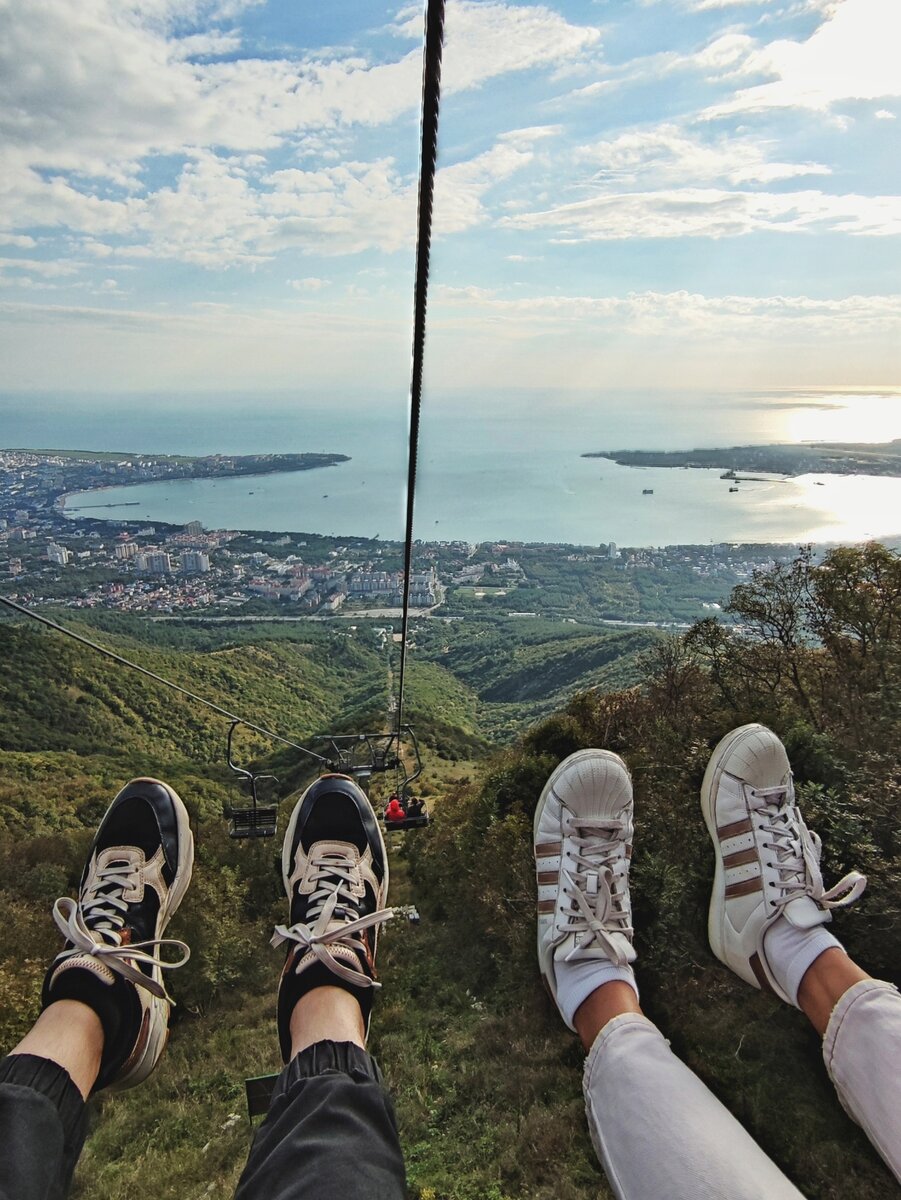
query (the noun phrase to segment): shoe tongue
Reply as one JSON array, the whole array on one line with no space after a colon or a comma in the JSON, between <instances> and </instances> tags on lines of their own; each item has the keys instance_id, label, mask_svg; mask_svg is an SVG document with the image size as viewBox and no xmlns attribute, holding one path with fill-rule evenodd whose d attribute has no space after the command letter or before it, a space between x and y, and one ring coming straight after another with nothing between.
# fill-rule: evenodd
<instances>
[{"instance_id":1,"label":"shoe tongue","mask_svg":"<svg viewBox=\"0 0 901 1200\"><path fill-rule=\"evenodd\" d=\"M822 908L810 897L806 895L800 895L783 906L782 913L790 924L801 930L811 929L818 925L825 923L829 918L828 912Z\"/></svg>"},{"instance_id":2,"label":"shoe tongue","mask_svg":"<svg viewBox=\"0 0 901 1200\"><path fill-rule=\"evenodd\" d=\"M304 827L301 840L305 850L311 851L318 842L327 842L349 843L355 846L362 856L367 846L366 832L360 817L358 808L351 797L337 790L320 796Z\"/></svg>"},{"instance_id":3,"label":"shoe tongue","mask_svg":"<svg viewBox=\"0 0 901 1200\"><path fill-rule=\"evenodd\" d=\"M599 942L587 933L576 935L574 947L570 938L565 939L555 948L554 955L555 961L596 960L614 962L615 960ZM627 936L614 930L608 930L607 934L612 944L619 952L623 962L633 962L637 954ZM589 943L583 947L583 941Z\"/></svg>"}]
</instances>

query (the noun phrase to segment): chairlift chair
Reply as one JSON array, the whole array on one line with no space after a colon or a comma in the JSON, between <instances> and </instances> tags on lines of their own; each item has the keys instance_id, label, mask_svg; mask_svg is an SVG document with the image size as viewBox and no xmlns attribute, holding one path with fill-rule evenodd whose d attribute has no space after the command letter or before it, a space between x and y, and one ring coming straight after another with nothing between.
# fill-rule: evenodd
<instances>
[{"instance_id":1,"label":"chairlift chair","mask_svg":"<svg viewBox=\"0 0 901 1200\"><path fill-rule=\"evenodd\" d=\"M230 822L230 837L236 839L273 837L276 833L278 805L260 805L257 789L258 783L263 780L279 781L272 775L258 775L236 764L233 759L232 748L234 730L243 722L233 721L229 729L227 747L227 760L229 768L236 774L249 783L252 803L250 808L228 808L225 813Z\"/></svg>"},{"instance_id":2,"label":"chairlift chair","mask_svg":"<svg viewBox=\"0 0 901 1200\"><path fill-rule=\"evenodd\" d=\"M330 734L319 737L317 741L330 747L324 769L351 776L356 779L368 779L374 774L394 771L403 774L403 787L421 775L422 765L417 739L411 726L405 725L401 729L387 732L365 732L350 734ZM401 749L403 743L413 754L413 770L409 769L402 759Z\"/></svg>"}]
</instances>

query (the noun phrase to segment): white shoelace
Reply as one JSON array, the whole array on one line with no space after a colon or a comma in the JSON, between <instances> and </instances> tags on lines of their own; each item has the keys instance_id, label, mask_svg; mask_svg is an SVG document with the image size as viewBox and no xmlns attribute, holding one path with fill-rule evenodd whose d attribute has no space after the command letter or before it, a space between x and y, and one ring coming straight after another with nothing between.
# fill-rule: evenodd
<instances>
[{"instance_id":1,"label":"white shoelace","mask_svg":"<svg viewBox=\"0 0 901 1200\"><path fill-rule=\"evenodd\" d=\"M858 899L866 887L867 877L856 870L848 873L830 889L825 890L820 867L822 844L818 835L807 828L794 801L793 789L782 785L766 788L748 788L750 799L763 802L755 807L761 822L760 829L772 839L762 843L762 848L775 853L771 864L778 872L778 896L770 902L780 908L799 896L806 895L821 907L828 909L848 906Z\"/></svg>"},{"instance_id":2,"label":"white shoelace","mask_svg":"<svg viewBox=\"0 0 901 1200\"><path fill-rule=\"evenodd\" d=\"M60 960L84 954L95 958L120 976L174 1005L161 982L147 975L139 969L140 965L169 969L184 966L190 957L190 947L178 939L150 939L135 943L122 943L125 919L129 905L122 897L124 892L135 889L140 882L139 869L121 860L96 870L94 880L79 902L67 897L58 898L53 909L54 921L72 948L62 953ZM165 961L152 951L161 946L171 946L183 953L179 960Z\"/></svg>"},{"instance_id":3,"label":"white shoelace","mask_svg":"<svg viewBox=\"0 0 901 1200\"><path fill-rule=\"evenodd\" d=\"M588 957L605 957L621 967L629 962L619 942L611 935L619 934L630 940L633 932L628 908L625 902L626 872L622 869L625 858L625 848L622 835L626 827L625 822L608 818L598 819L577 818L564 815L563 832L568 843L579 848L568 855L575 865L572 869L561 868L565 881L563 892L575 905L575 910L567 913L563 933L576 935L576 945L566 956L566 961Z\"/></svg>"},{"instance_id":4,"label":"white shoelace","mask_svg":"<svg viewBox=\"0 0 901 1200\"><path fill-rule=\"evenodd\" d=\"M339 943L368 959L367 946L361 935L363 931L391 919L395 914L394 908L383 909L351 920L344 920L334 912L339 905L355 911L360 901L350 889L358 877L358 866L353 857L332 850L311 859L311 868L314 887L307 910L308 923L299 922L291 926L276 925L270 944L277 947L287 941L293 941L305 952L312 952L323 965L345 981L361 987L381 988L381 984L371 979L361 970L354 970L340 961L329 949L330 944ZM329 924L336 919L343 922L329 932ZM298 970L305 955L301 953L296 960Z\"/></svg>"}]
</instances>

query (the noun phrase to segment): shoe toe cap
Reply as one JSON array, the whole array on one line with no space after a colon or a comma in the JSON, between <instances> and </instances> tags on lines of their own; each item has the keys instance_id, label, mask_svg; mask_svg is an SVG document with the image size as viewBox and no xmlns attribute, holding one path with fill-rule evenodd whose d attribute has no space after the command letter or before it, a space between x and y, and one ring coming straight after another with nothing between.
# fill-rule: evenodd
<instances>
[{"instance_id":1,"label":"shoe toe cap","mask_svg":"<svg viewBox=\"0 0 901 1200\"><path fill-rule=\"evenodd\" d=\"M782 742L773 732L763 725L748 725L735 732L722 760L722 769L754 788L776 787L788 782L791 772L788 757Z\"/></svg>"},{"instance_id":2,"label":"shoe toe cap","mask_svg":"<svg viewBox=\"0 0 901 1200\"><path fill-rule=\"evenodd\" d=\"M632 801L631 780L626 766L618 756L606 751L584 751L572 756L563 764L560 774L554 784L554 791L562 804L574 814L587 817L619 816L630 809Z\"/></svg>"}]
</instances>

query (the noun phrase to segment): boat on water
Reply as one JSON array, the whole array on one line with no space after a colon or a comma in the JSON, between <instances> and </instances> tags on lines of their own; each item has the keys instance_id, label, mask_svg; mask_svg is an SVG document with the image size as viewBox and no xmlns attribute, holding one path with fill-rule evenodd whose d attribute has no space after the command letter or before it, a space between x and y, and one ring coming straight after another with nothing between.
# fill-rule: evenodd
<instances>
[{"instance_id":1,"label":"boat on water","mask_svg":"<svg viewBox=\"0 0 901 1200\"><path fill-rule=\"evenodd\" d=\"M650 488L645 488L642 492L643 495L654 495L654 489Z\"/></svg>"}]
</instances>

